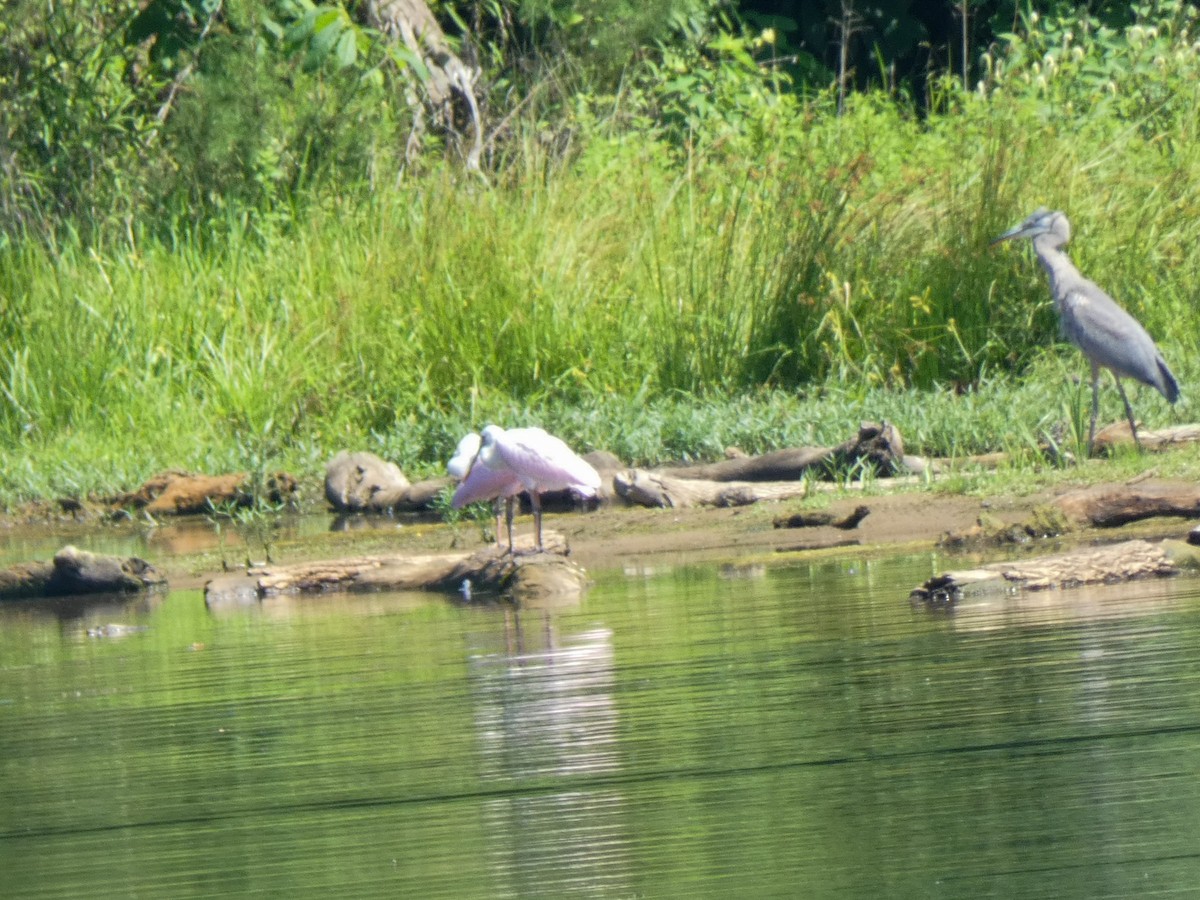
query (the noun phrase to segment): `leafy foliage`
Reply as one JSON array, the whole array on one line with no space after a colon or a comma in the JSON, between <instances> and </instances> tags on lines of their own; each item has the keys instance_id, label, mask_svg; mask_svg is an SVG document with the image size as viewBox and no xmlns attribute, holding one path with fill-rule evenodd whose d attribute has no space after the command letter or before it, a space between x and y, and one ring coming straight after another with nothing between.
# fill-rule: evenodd
<instances>
[{"instance_id":1,"label":"leafy foliage","mask_svg":"<svg viewBox=\"0 0 1200 900\"><path fill-rule=\"evenodd\" d=\"M570 438L640 461L715 455L730 443L752 451L783 442L840 441L848 420L893 418L916 448L943 453L1031 446L1074 416L1076 355L1055 349L1057 324L1042 275L1020 248L989 250L988 240L1041 203L1068 210L1078 237L1070 250L1083 269L1146 322L1184 382L1197 370L1200 168L1194 13L1173 0L1135 9L1132 23L1029 15L987 55L983 81L968 91L954 75L931 79L925 103L890 88L841 96L833 85L803 89L772 24L748 30L723 6L666 3L613 76L600 59L572 46L591 27L577 4L472 7L481 35L516 30L476 48L489 128L486 182L444 163L434 143L415 159L406 152L415 121L403 93L421 81L420 65L336 4L173 1L67 3L48 21L14 15L0 22L0 111L4 124L0 174L0 495L127 484L164 465L269 471L278 459L314 471L330 451L367 442L414 471L434 470L465 427L553 419Z\"/></svg>"}]
</instances>

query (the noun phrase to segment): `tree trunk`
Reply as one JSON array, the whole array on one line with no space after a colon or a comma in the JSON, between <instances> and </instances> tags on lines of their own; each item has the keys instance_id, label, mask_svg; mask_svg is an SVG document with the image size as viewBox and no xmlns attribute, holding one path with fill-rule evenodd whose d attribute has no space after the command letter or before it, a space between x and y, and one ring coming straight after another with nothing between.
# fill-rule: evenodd
<instances>
[{"instance_id":1,"label":"tree trunk","mask_svg":"<svg viewBox=\"0 0 1200 900\"><path fill-rule=\"evenodd\" d=\"M469 170L478 171L483 142L479 109L474 89L479 71L468 66L454 53L446 36L424 0L368 0L365 6L365 20L368 25L396 40L402 40L409 52L423 60L429 74L423 85L436 120L451 133L456 135L454 100L457 94L466 106L467 123L472 131L472 144L466 155L466 165Z\"/></svg>"}]
</instances>

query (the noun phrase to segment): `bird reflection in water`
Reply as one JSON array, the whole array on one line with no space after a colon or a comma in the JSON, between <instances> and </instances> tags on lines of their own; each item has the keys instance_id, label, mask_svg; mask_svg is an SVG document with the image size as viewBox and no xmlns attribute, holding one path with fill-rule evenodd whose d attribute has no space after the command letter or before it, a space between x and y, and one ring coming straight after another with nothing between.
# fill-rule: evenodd
<instances>
[{"instance_id":1,"label":"bird reflection in water","mask_svg":"<svg viewBox=\"0 0 1200 900\"><path fill-rule=\"evenodd\" d=\"M476 725L482 781L506 788L484 804L485 827L491 836L498 893L528 894L567 891L622 892L626 867L619 863L629 850L624 792L612 786L609 776L620 771L612 631L599 627L562 637L557 632L552 612L545 609L507 610L504 651L479 655L471 660L472 692L476 698Z\"/></svg>"}]
</instances>

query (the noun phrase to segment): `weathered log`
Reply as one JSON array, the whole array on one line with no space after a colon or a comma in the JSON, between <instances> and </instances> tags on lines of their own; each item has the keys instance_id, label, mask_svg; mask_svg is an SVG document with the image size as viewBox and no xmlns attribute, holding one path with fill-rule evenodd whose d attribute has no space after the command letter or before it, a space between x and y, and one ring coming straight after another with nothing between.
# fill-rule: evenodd
<instances>
[{"instance_id":1,"label":"weathered log","mask_svg":"<svg viewBox=\"0 0 1200 900\"><path fill-rule=\"evenodd\" d=\"M910 593L911 600L938 606L951 605L969 593L1003 590L1016 585L1030 590L1073 587L1090 584L1121 582L1141 578L1177 575L1180 570L1161 546L1140 539L1117 544L1085 548L1057 555L985 565L971 570L951 571L933 577Z\"/></svg>"},{"instance_id":2,"label":"weathered log","mask_svg":"<svg viewBox=\"0 0 1200 900\"><path fill-rule=\"evenodd\" d=\"M1175 446L1200 441L1200 424L1186 424L1154 430L1138 429L1138 439L1145 450L1165 450ZM1109 451L1115 447L1135 443L1127 421L1123 420L1105 427L1096 434L1094 441L1094 448L1099 451Z\"/></svg>"},{"instance_id":3,"label":"weathered log","mask_svg":"<svg viewBox=\"0 0 1200 900\"><path fill-rule=\"evenodd\" d=\"M855 529L870 512L869 506L859 505L849 515L840 516L828 511L795 513L791 515L777 517L774 521L774 528L800 528L830 526L839 529L846 530Z\"/></svg>"},{"instance_id":4,"label":"weathered log","mask_svg":"<svg viewBox=\"0 0 1200 900\"><path fill-rule=\"evenodd\" d=\"M1200 518L1200 486L1187 482L1164 482L1155 484L1100 485L1073 491L1055 498L1051 505L1060 511L1070 522L1098 527L1114 527L1157 516Z\"/></svg>"},{"instance_id":5,"label":"weathered log","mask_svg":"<svg viewBox=\"0 0 1200 900\"><path fill-rule=\"evenodd\" d=\"M50 562L35 561L14 565L0 571L0 600L27 599L41 597L62 597L101 593L131 593L165 587L165 580L151 565L137 557L122 558L91 553L68 545L59 551Z\"/></svg>"},{"instance_id":6,"label":"weathered log","mask_svg":"<svg viewBox=\"0 0 1200 900\"><path fill-rule=\"evenodd\" d=\"M803 478L810 469L827 461L833 452L833 448L819 447L804 447L778 450L755 456L735 456L712 463L675 467L665 467L657 471L668 478L715 482L781 482Z\"/></svg>"},{"instance_id":7,"label":"weathered log","mask_svg":"<svg viewBox=\"0 0 1200 900\"><path fill-rule=\"evenodd\" d=\"M177 470L167 470L151 477L135 491L103 499L104 504L121 509L138 509L154 515L194 514L210 512L215 506L229 504L248 506L255 502L254 486L245 472L218 476L195 474ZM271 474L261 488L264 498L274 503L283 503L295 494L297 486L296 479L288 473Z\"/></svg>"},{"instance_id":8,"label":"weathered log","mask_svg":"<svg viewBox=\"0 0 1200 900\"><path fill-rule=\"evenodd\" d=\"M803 478L814 469L824 476L834 477L865 461L870 462L879 475L886 476L911 470L909 464L921 467L922 461L905 455L902 438L895 426L887 422L879 424L864 421L855 437L834 448L814 447L786 449L755 456L727 453L729 458L714 463L660 469L661 474L671 478L709 481L781 482Z\"/></svg>"},{"instance_id":9,"label":"weathered log","mask_svg":"<svg viewBox=\"0 0 1200 900\"><path fill-rule=\"evenodd\" d=\"M722 482L675 478L663 473L637 469L630 469L613 477L613 484L617 495L631 503L659 508L684 508L702 505L725 507L748 505L764 500L781 500L802 497L806 495L806 483L802 481L779 483Z\"/></svg>"},{"instance_id":10,"label":"weathered log","mask_svg":"<svg viewBox=\"0 0 1200 900\"><path fill-rule=\"evenodd\" d=\"M586 572L566 558L568 551L563 536L547 530L544 534L545 553L533 552L532 536L517 537L517 553L509 554L494 546L471 553L464 552L405 556L367 556L252 568L244 575L219 576L205 585L206 602L211 608L244 605L270 596L335 592L358 593L365 592L430 590L471 596L504 595L517 600L550 592L581 594L587 582Z\"/></svg>"}]
</instances>

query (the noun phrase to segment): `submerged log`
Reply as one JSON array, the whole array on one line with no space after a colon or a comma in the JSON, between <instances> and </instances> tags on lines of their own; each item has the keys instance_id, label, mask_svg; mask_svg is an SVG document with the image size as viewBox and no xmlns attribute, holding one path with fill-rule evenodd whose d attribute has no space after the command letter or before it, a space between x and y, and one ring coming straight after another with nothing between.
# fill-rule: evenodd
<instances>
[{"instance_id":1,"label":"submerged log","mask_svg":"<svg viewBox=\"0 0 1200 900\"><path fill-rule=\"evenodd\" d=\"M912 601L941 606L951 605L969 593L1003 590L1015 586L1033 590L1074 587L1091 584L1114 583L1149 577L1175 576L1180 570L1163 547L1139 539L1112 545L1085 548L1057 555L985 565L971 570L950 571L933 577L910 593Z\"/></svg>"},{"instance_id":2,"label":"submerged log","mask_svg":"<svg viewBox=\"0 0 1200 900\"><path fill-rule=\"evenodd\" d=\"M774 521L774 528L800 528L830 526L838 529L847 530L855 529L870 514L870 508L864 505L859 505L848 515L842 517L828 511L816 512L805 512L784 516L777 517Z\"/></svg>"},{"instance_id":3,"label":"submerged log","mask_svg":"<svg viewBox=\"0 0 1200 900\"><path fill-rule=\"evenodd\" d=\"M587 583L586 573L565 556L569 551L562 536L548 530L544 534L545 553L533 552L532 537L517 538L517 553L508 554L493 546L471 553L464 552L405 556L367 556L252 568L244 575L219 576L205 585L206 603L211 607L242 605L276 595L339 592L413 591L426 590L460 594L468 599L480 595L504 595L516 600L553 593L580 595Z\"/></svg>"},{"instance_id":4,"label":"submerged log","mask_svg":"<svg viewBox=\"0 0 1200 900\"><path fill-rule=\"evenodd\" d=\"M28 599L42 597L62 597L101 593L131 593L165 587L165 580L151 565L137 557L122 558L91 553L68 545L59 551L50 563L37 561L18 564L0 571L0 600Z\"/></svg>"}]
</instances>

